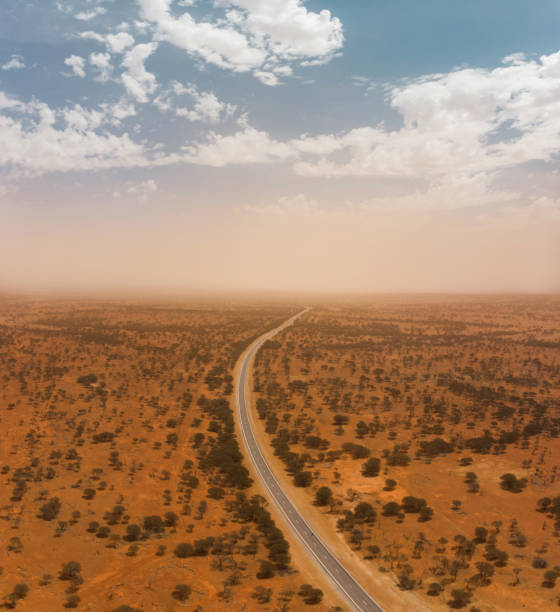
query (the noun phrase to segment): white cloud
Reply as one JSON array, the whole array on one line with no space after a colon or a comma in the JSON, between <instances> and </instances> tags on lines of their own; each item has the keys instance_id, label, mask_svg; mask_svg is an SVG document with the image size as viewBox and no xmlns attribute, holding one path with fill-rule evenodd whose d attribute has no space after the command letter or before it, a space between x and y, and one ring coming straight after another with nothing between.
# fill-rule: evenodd
<instances>
[{"instance_id":1,"label":"white cloud","mask_svg":"<svg viewBox=\"0 0 560 612\"><path fill-rule=\"evenodd\" d=\"M147 59L157 48L157 43L152 43L138 44L126 54L122 64L126 71L122 76L123 83L130 94L143 104L149 101L149 95L153 94L157 87L155 75L147 71L144 64Z\"/></svg>"},{"instance_id":2,"label":"white cloud","mask_svg":"<svg viewBox=\"0 0 560 612\"><path fill-rule=\"evenodd\" d=\"M17 70L25 68L24 58L21 55L13 54L10 59L0 67L4 71Z\"/></svg>"},{"instance_id":3,"label":"white cloud","mask_svg":"<svg viewBox=\"0 0 560 612\"><path fill-rule=\"evenodd\" d=\"M136 110L134 105L122 98L117 104L102 104L100 106L105 114L106 120L114 126L118 126L125 119L131 117L136 116Z\"/></svg>"},{"instance_id":4,"label":"white cloud","mask_svg":"<svg viewBox=\"0 0 560 612\"><path fill-rule=\"evenodd\" d=\"M98 6L88 11L82 11L74 15L75 19L82 21L89 21L100 15L106 14L106 8Z\"/></svg>"},{"instance_id":5,"label":"white cloud","mask_svg":"<svg viewBox=\"0 0 560 612\"><path fill-rule=\"evenodd\" d=\"M277 86L280 82L277 76L273 72L260 70L254 70L253 74L259 81L268 86L272 87Z\"/></svg>"},{"instance_id":6,"label":"white cloud","mask_svg":"<svg viewBox=\"0 0 560 612\"><path fill-rule=\"evenodd\" d=\"M236 6L247 11L244 27L252 35L259 45L268 48L275 56L287 59L331 58L333 54L341 48L344 40L341 22L327 10L323 10L318 13L306 9L301 0L268 0L264 3L260 0L230 0L229 4Z\"/></svg>"},{"instance_id":7,"label":"white cloud","mask_svg":"<svg viewBox=\"0 0 560 612\"><path fill-rule=\"evenodd\" d=\"M132 186L127 189L128 194L136 197L140 200L146 200L150 196L157 192L158 188L157 183L153 179L149 179Z\"/></svg>"},{"instance_id":8,"label":"white cloud","mask_svg":"<svg viewBox=\"0 0 560 612\"><path fill-rule=\"evenodd\" d=\"M64 60L65 65L69 66L72 70L74 75L79 77L84 78L86 74L85 71L85 63L86 63L84 58L76 55L72 55Z\"/></svg>"},{"instance_id":9,"label":"white cloud","mask_svg":"<svg viewBox=\"0 0 560 612\"><path fill-rule=\"evenodd\" d=\"M10 96L9 96L2 91L0 91L0 110L14 109L18 109L18 110L23 108L23 104L17 100Z\"/></svg>"},{"instance_id":10,"label":"white cloud","mask_svg":"<svg viewBox=\"0 0 560 612\"><path fill-rule=\"evenodd\" d=\"M190 54L206 62L237 72L255 71L255 76L267 85L276 85L278 81L271 70L265 68L266 63L313 62L327 62L343 45L342 23L325 9L317 13L306 9L301 0L223 0L217 4L235 8L227 11L225 20L197 22L188 11L177 17L171 13L171 0L138 0L145 19L155 26L155 40L165 41L185 50Z\"/></svg>"},{"instance_id":11,"label":"white cloud","mask_svg":"<svg viewBox=\"0 0 560 612\"><path fill-rule=\"evenodd\" d=\"M282 143L274 140L265 132L247 126L232 135L224 136L211 132L208 137L206 142L184 147L183 161L194 164L218 167L234 164L264 163L289 159L294 157L294 150L290 143Z\"/></svg>"},{"instance_id":12,"label":"white cloud","mask_svg":"<svg viewBox=\"0 0 560 612\"><path fill-rule=\"evenodd\" d=\"M101 82L105 82L109 80L113 68L111 64L111 57L109 53L91 53L89 57L89 63L96 68L97 68L98 72L97 76L95 78Z\"/></svg>"},{"instance_id":13,"label":"white cloud","mask_svg":"<svg viewBox=\"0 0 560 612\"><path fill-rule=\"evenodd\" d=\"M391 105L402 115L403 126L389 131L383 125L359 127L339 134L306 135L284 142L274 140L268 133L246 126L233 135L211 134L206 142L188 147L187 156L190 162L219 166L232 163L261 163L291 160L296 174L312 177L339 177L360 176L405 178L424 181L434 190L430 195L443 200L451 198L454 188L461 189L465 196L474 198L485 193L488 198L495 197L490 193L492 181L498 171L536 160L547 162L560 154L560 52L532 61L520 55L510 56L504 65L492 70L466 68L439 75L430 75L391 89L388 93Z\"/></svg>"},{"instance_id":14,"label":"white cloud","mask_svg":"<svg viewBox=\"0 0 560 612\"><path fill-rule=\"evenodd\" d=\"M71 107L65 107L56 113L65 123L67 127L84 132L93 131L104 125L119 126L123 120L136 115L135 106L122 99L118 102L113 104L101 104L98 109L87 109L77 103Z\"/></svg>"},{"instance_id":15,"label":"white cloud","mask_svg":"<svg viewBox=\"0 0 560 612\"><path fill-rule=\"evenodd\" d=\"M72 6L70 5L66 5L60 2L56 2L55 7L56 5L57 10L63 13L68 14L72 12Z\"/></svg>"},{"instance_id":16,"label":"white cloud","mask_svg":"<svg viewBox=\"0 0 560 612\"><path fill-rule=\"evenodd\" d=\"M235 105L226 103L220 100L213 92L199 91L195 84L190 84L186 87L177 81L173 81L170 88L162 93L154 100L154 104L162 111L167 111L174 110L176 115L186 118L191 121L199 121L212 124L217 123L232 116L236 109ZM180 96L188 96L194 101L193 105L189 107L181 106L175 107L173 99Z\"/></svg>"},{"instance_id":17,"label":"white cloud","mask_svg":"<svg viewBox=\"0 0 560 612\"><path fill-rule=\"evenodd\" d=\"M122 31L115 34L110 34L102 35L96 32L89 31L79 33L79 38L94 40L106 45L107 49L110 53L119 54L123 52L134 44L134 39L128 32Z\"/></svg>"},{"instance_id":18,"label":"white cloud","mask_svg":"<svg viewBox=\"0 0 560 612\"><path fill-rule=\"evenodd\" d=\"M125 111L121 103L91 110L77 105L56 110L41 102L35 100L25 103L13 99L0 92L0 167L9 167L27 175L39 175L47 172L83 170L88 171L109 168L150 166L153 162L143 145L135 143L127 134L110 134L105 128L121 116L130 114L130 109Z\"/></svg>"}]
</instances>

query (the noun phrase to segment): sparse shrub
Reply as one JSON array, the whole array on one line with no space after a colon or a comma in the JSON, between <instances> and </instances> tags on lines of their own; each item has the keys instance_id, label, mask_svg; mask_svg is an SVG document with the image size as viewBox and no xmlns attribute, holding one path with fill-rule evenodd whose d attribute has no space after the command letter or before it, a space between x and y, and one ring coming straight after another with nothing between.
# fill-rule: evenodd
<instances>
[{"instance_id":1,"label":"sparse shrub","mask_svg":"<svg viewBox=\"0 0 560 612\"><path fill-rule=\"evenodd\" d=\"M365 502L359 502L355 507L353 512L353 516L356 521L360 522L371 523L375 522L377 515L376 511L369 503Z\"/></svg>"},{"instance_id":2,"label":"sparse shrub","mask_svg":"<svg viewBox=\"0 0 560 612\"><path fill-rule=\"evenodd\" d=\"M194 551L194 547L189 543L179 543L176 547L174 551L175 556L179 558L184 558L194 556L195 552Z\"/></svg>"},{"instance_id":3,"label":"sparse shrub","mask_svg":"<svg viewBox=\"0 0 560 612\"><path fill-rule=\"evenodd\" d=\"M488 535L488 530L485 528L481 526L475 528L475 536L474 541L477 543L485 543Z\"/></svg>"},{"instance_id":4,"label":"sparse shrub","mask_svg":"<svg viewBox=\"0 0 560 612\"><path fill-rule=\"evenodd\" d=\"M462 608L466 606L470 601L472 594L468 591L461 589L454 589L451 592L452 601L448 602L450 607L455 608Z\"/></svg>"},{"instance_id":5,"label":"sparse shrub","mask_svg":"<svg viewBox=\"0 0 560 612\"><path fill-rule=\"evenodd\" d=\"M509 473L501 475L500 479L501 483L500 484L501 488L507 491L515 493L519 493L526 487L527 483L527 479L525 478L517 479L516 475Z\"/></svg>"},{"instance_id":6,"label":"sparse shrub","mask_svg":"<svg viewBox=\"0 0 560 612\"><path fill-rule=\"evenodd\" d=\"M326 486L321 486L316 492L314 504L318 506L325 506L331 503L333 497L332 490Z\"/></svg>"},{"instance_id":7,"label":"sparse shrub","mask_svg":"<svg viewBox=\"0 0 560 612\"><path fill-rule=\"evenodd\" d=\"M79 596L74 594L70 594L64 604L65 609L66 608L77 608L79 604L80 600Z\"/></svg>"},{"instance_id":8,"label":"sparse shrub","mask_svg":"<svg viewBox=\"0 0 560 612\"><path fill-rule=\"evenodd\" d=\"M165 525L168 527L174 527L177 525L178 519L179 518L177 514L171 511L167 512L166 512L164 516L165 520Z\"/></svg>"},{"instance_id":9,"label":"sparse shrub","mask_svg":"<svg viewBox=\"0 0 560 612\"><path fill-rule=\"evenodd\" d=\"M219 500L223 498L225 494L225 492L223 488L219 487L210 487L208 490L208 497L212 499Z\"/></svg>"},{"instance_id":10,"label":"sparse shrub","mask_svg":"<svg viewBox=\"0 0 560 612\"><path fill-rule=\"evenodd\" d=\"M541 585L545 588L554 588L556 584L556 580L557 580L560 574L560 567L555 569L547 570L544 574L544 579Z\"/></svg>"},{"instance_id":11,"label":"sparse shrub","mask_svg":"<svg viewBox=\"0 0 560 612\"><path fill-rule=\"evenodd\" d=\"M303 600L307 605L312 605L317 604L321 602L323 598L323 593L320 589L314 588L311 585L305 584L300 587L298 594Z\"/></svg>"},{"instance_id":12,"label":"sparse shrub","mask_svg":"<svg viewBox=\"0 0 560 612\"><path fill-rule=\"evenodd\" d=\"M443 589L442 585L441 584L437 582L433 582L428 585L427 594L427 595L432 596L438 596L442 593Z\"/></svg>"},{"instance_id":13,"label":"sparse shrub","mask_svg":"<svg viewBox=\"0 0 560 612\"><path fill-rule=\"evenodd\" d=\"M23 583L19 583L14 586L13 590L13 594L16 599L24 599L27 595L29 591L29 587L25 584Z\"/></svg>"},{"instance_id":14,"label":"sparse shrub","mask_svg":"<svg viewBox=\"0 0 560 612\"><path fill-rule=\"evenodd\" d=\"M382 514L385 516L397 516L399 513L401 509L400 505L396 502L388 502L383 506L382 510Z\"/></svg>"},{"instance_id":15,"label":"sparse shrub","mask_svg":"<svg viewBox=\"0 0 560 612\"><path fill-rule=\"evenodd\" d=\"M306 487L310 485L312 481L312 476L311 472L307 471L298 472L294 475L293 482L296 487Z\"/></svg>"},{"instance_id":16,"label":"sparse shrub","mask_svg":"<svg viewBox=\"0 0 560 612\"><path fill-rule=\"evenodd\" d=\"M70 562L63 564L59 577L60 580L74 580L80 575L81 571L81 567L80 563L74 561L70 561Z\"/></svg>"},{"instance_id":17,"label":"sparse shrub","mask_svg":"<svg viewBox=\"0 0 560 612\"><path fill-rule=\"evenodd\" d=\"M260 562L259 569L256 574L256 577L260 579L268 579L273 577L275 573L274 570L274 565L270 561L264 560Z\"/></svg>"},{"instance_id":18,"label":"sparse shrub","mask_svg":"<svg viewBox=\"0 0 560 612\"><path fill-rule=\"evenodd\" d=\"M179 601L183 602L187 601L192 591L191 587L185 584L179 584L175 586L175 587L172 593L173 598Z\"/></svg>"},{"instance_id":19,"label":"sparse shrub","mask_svg":"<svg viewBox=\"0 0 560 612\"><path fill-rule=\"evenodd\" d=\"M55 519L58 515L60 510L61 504L58 498L54 497L49 500L48 502L41 506L39 513L39 517L46 521L50 521Z\"/></svg>"},{"instance_id":20,"label":"sparse shrub","mask_svg":"<svg viewBox=\"0 0 560 612\"><path fill-rule=\"evenodd\" d=\"M133 542L137 541L141 536L142 532L141 527L136 524L128 524L126 530L126 534L124 537L125 541Z\"/></svg>"},{"instance_id":21,"label":"sparse shrub","mask_svg":"<svg viewBox=\"0 0 560 612\"><path fill-rule=\"evenodd\" d=\"M395 480L391 479L386 479L385 481L385 485L384 490L387 491L393 491L397 485L397 483Z\"/></svg>"},{"instance_id":22,"label":"sparse shrub","mask_svg":"<svg viewBox=\"0 0 560 612\"><path fill-rule=\"evenodd\" d=\"M158 534L164 532L164 523L160 516L154 515L150 516L145 516L143 523L143 527L146 532L151 533Z\"/></svg>"},{"instance_id":23,"label":"sparse shrub","mask_svg":"<svg viewBox=\"0 0 560 612\"><path fill-rule=\"evenodd\" d=\"M380 470L381 464L379 458L371 457L363 464L361 472L363 476L368 477L374 477L378 476Z\"/></svg>"}]
</instances>

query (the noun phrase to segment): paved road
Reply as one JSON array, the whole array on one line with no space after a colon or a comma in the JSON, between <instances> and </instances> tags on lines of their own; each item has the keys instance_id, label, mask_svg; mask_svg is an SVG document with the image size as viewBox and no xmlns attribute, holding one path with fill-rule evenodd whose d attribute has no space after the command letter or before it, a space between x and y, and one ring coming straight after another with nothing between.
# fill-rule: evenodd
<instances>
[{"instance_id":1,"label":"paved road","mask_svg":"<svg viewBox=\"0 0 560 612\"><path fill-rule=\"evenodd\" d=\"M354 609L360 612L383 612L383 610L342 565L315 533L282 490L272 471L262 453L254 435L247 398L248 372L254 356L258 350L266 341L289 325L308 310L308 308L293 317L277 328L263 335L253 343L243 359L236 382L237 388L237 407L239 421L246 449L260 479L268 491L272 500L281 511L309 554L315 559L322 570L347 599Z\"/></svg>"}]
</instances>

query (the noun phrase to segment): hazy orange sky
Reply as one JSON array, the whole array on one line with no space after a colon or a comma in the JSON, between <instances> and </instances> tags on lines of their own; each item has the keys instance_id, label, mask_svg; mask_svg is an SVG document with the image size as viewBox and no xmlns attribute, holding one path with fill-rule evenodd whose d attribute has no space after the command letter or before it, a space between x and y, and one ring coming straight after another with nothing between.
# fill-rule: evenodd
<instances>
[{"instance_id":1,"label":"hazy orange sky","mask_svg":"<svg viewBox=\"0 0 560 612\"><path fill-rule=\"evenodd\" d=\"M376 2L320 0L124 0L114 3L97 0L52 3L4 1L0 15L0 291L161 291L224 290L352 292L560 292L560 7L556 0L450 3L443 0Z\"/></svg>"},{"instance_id":2,"label":"hazy orange sky","mask_svg":"<svg viewBox=\"0 0 560 612\"><path fill-rule=\"evenodd\" d=\"M107 224L102 218L60 218L43 212L23 221L10 232L2 232L2 245L8 255L1 263L4 286L11 289L166 290L212 289L389 292L439 291L474 292L558 291L560 251L558 215L545 200L529 208L509 210L493 216L480 209L476 215L462 211L439 212L399 211L381 212L343 207L336 211L304 210L301 200L293 204L221 213L218 217L210 213L158 216L148 205L141 208L134 219L118 218Z\"/></svg>"}]
</instances>

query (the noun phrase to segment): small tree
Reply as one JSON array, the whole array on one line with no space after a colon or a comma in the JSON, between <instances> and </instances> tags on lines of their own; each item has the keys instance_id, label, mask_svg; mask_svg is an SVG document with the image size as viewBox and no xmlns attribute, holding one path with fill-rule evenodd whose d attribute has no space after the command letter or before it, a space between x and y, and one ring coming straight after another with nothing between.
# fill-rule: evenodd
<instances>
[{"instance_id":1,"label":"small tree","mask_svg":"<svg viewBox=\"0 0 560 612\"><path fill-rule=\"evenodd\" d=\"M461 589L453 589L451 593L452 600L448 603L450 607L455 608L462 608L466 606L469 602L471 598L471 592Z\"/></svg>"},{"instance_id":2,"label":"small tree","mask_svg":"<svg viewBox=\"0 0 560 612\"><path fill-rule=\"evenodd\" d=\"M189 543L179 543L176 547L174 553L178 558L184 558L194 556L195 552L194 551L194 547Z\"/></svg>"},{"instance_id":3,"label":"small tree","mask_svg":"<svg viewBox=\"0 0 560 612\"><path fill-rule=\"evenodd\" d=\"M514 474L510 473L505 473L500 478L500 484L503 489L510 492L517 493L521 492L525 488L527 484L527 479L525 478L518 479Z\"/></svg>"},{"instance_id":4,"label":"small tree","mask_svg":"<svg viewBox=\"0 0 560 612\"><path fill-rule=\"evenodd\" d=\"M189 597L192 591L191 587L185 584L179 584L175 586L175 587L172 593L173 598L177 600L182 602L186 601Z\"/></svg>"},{"instance_id":5,"label":"small tree","mask_svg":"<svg viewBox=\"0 0 560 612\"><path fill-rule=\"evenodd\" d=\"M136 524L128 524L126 530L126 534L124 538L126 541L133 542L137 541L140 537L142 532L141 527Z\"/></svg>"},{"instance_id":6,"label":"small tree","mask_svg":"<svg viewBox=\"0 0 560 612\"><path fill-rule=\"evenodd\" d=\"M311 605L317 604L321 602L323 598L323 592L319 589L313 588L310 584L305 584L300 587L298 594L303 600L306 604Z\"/></svg>"},{"instance_id":7,"label":"small tree","mask_svg":"<svg viewBox=\"0 0 560 612\"><path fill-rule=\"evenodd\" d=\"M324 506L329 505L332 501L333 497L332 490L326 486L322 486L316 492L314 504L318 506Z\"/></svg>"},{"instance_id":8,"label":"small tree","mask_svg":"<svg viewBox=\"0 0 560 612\"><path fill-rule=\"evenodd\" d=\"M45 520L50 521L55 519L58 515L60 510L61 504L58 498L54 497L48 501L48 502L41 506L39 513L39 517Z\"/></svg>"},{"instance_id":9,"label":"small tree","mask_svg":"<svg viewBox=\"0 0 560 612\"><path fill-rule=\"evenodd\" d=\"M312 481L312 476L311 472L307 471L300 471L295 474L293 480L295 486L300 487L306 487L310 485Z\"/></svg>"},{"instance_id":10,"label":"small tree","mask_svg":"<svg viewBox=\"0 0 560 612\"><path fill-rule=\"evenodd\" d=\"M81 571L81 564L75 561L70 561L70 562L63 564L59 577L60 580L73 580L77 579L80 575Z\"/></svg>"},{"instance_id":11,"label":"small tree","mask_svg":"<svg viewBox=\"0 0 560 612\"><path fill-rule=\"evenodd\" d=\"M558 571L554 569L550 569L552 570L547 570L544 574L544 579L541 585L546 588L554 588L557 579L559 575Z\"/></svg>"},{"instance_id":12,"label":"small tree","mask_svg":"<svg viewBox=\"0 0 560 612\"><path fill-rule=\"evenodd\" d=\"M481 526L475 528L475 536L474 541L477 543L485 543L488 535L488 530L485 528Z\"/></svg>"},{"instance_id":13,"label":"small tree","mask_svg":"<svg viewBox=\"0 0 560 612\"><path fill-rule=\"evenodd\" d=\"M260 579L268 579L273 577L275 572L274 571L274 564L266 560L260 562L259 569L256 574L256 577Z\"/></svg>"},{"instance_id":14,"label":"small tree","mask_svg":"<svg viewBox=\"0 0 560 612\"><path fill-rule=\"evenodd\" d=\"M389 491L393 491L397 485L397 482L393 479L386 479L385 481L385 485L384 490Z\"/></svg>"},{"instance_id":15,"label":"small tree","mask_svg":"<svg viewBox=\"0 0 560 612\"><path fill-rule=\"evenodd\" d=\"M365 502L359 502L355 507L353 512L355 520L360 522L371 523L375 522L377 515L376 511L369 503Z\"/></svg>"},{"instance_id":16,"label":"small tree","mask_svg":"<svg viewBox=\"0 0 560 612\"><path fill-rule=\"evenodd\" d=\"M368 477L374 477L378 476L381 466L379 458L371 457L363 464L361 472L363 476Z\"/></svg>"},{"instance_id":17,"label":"small tree","mask_svg":"<svg viewBox=\"0 0 560 612\"><path fill-rule=\"evenodd\" d=\"M427 506L426 506L421 509L419 513L418 520L420 522L426 522L432 519L434 512L432 508Z\"/></svg>"},{"instance_id":18,"label":"small tree","mask_svg":"<svg viewBox=\"0 0 560 612\"><path fill-rule=\"evenodd\" d=\"M400 510L400 505L396 502L389 502L383 506L382 510L382 514L385 516L396 516L399 514Z\"/></svg>"},{"instance_id":19,"label":"small tree","mask_svg":"<svg viewBox=\"0 0 560 612\"><path fill-rule=\"evenodd\" d=\"M479 582L482 585L486 585L490 584L491 579L495 572L494 568L490 563L486 562L477 562L476 566L478 570Z\"/></svg>"},{"instance_id":20,"label":"small tree","mask_svg":"<svg viewBox=\"0 0 560 612\"><path fill-rule=\"evenodd\" d=\"M432 596L439 596L443 590L443 588L441 584L437 582L433 582L428 585L427 595Z\"/></svg>"},{"instance_id":21,"label":"small tree","mask_svg":"<svg viewBox=\"0 0 560 612\"><path fill-rule=\"evenodd\" d=\"M24 599L27 595L29 591L29 587L25 584L21 583L14 585L13 592L13 594L16 599Z\"/></svg>"},{"instance_id":22,"label":"small tree","mask_svg":"<svg viewBox=\"0 0 560 612\"><path fill-rule=\"evenodd\" d=\"M66 608L77 608L79 604L80 600L79 596L75 594L70 594L64 604L65 609Z\"/></svg>"}]
</instances>

